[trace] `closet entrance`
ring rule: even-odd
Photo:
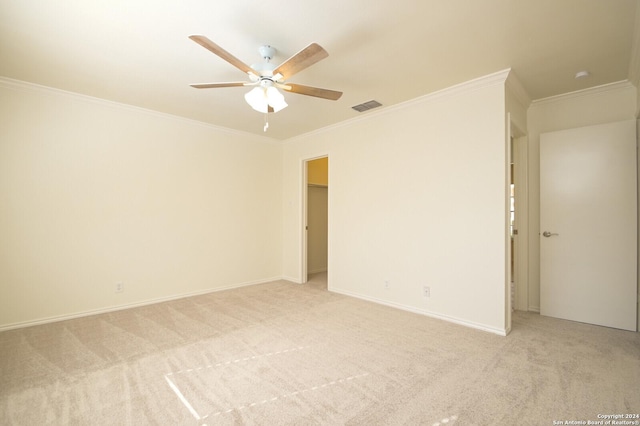
[[[306,176],[304,188],[305,192],[305,217],[306,251],[303,261],[303,276],[305,283],[312,274],[326,273],[328,268],[328,189],[329,185],[328,174],[328,157],[322,157],[305,161]]]

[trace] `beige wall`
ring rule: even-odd
[[[282,143],[142,110],[45,89],[0,84],[1,112],[8,124],[0,129],[0,192],[7,196],[6,208],[0,210],[0,328],[259,282],[282,277],[301,282],[302,178],[304,160],[328,155],[332,186],[329,201],[329,289],[502,334],[507,330],[505,307],[507,207],[505,111],[505,73],[499,73]],[[124,293],[113,292],[116,281],[124,281]],[[424,285],[431,286],[431,299],[421,297]]]
[[[329,158],[325,157],[314,160],[308,162],[308,183],[310,184],[328,186],[328,159]]]
[[[530,105],[531,101],[524,88],[515,74],[511,71],[508,76],[506,84],[506,92],[505,101],[506,109],[510,116],[511,134],[515,137],[520,137],[526,133],[527,125],[527,111]]]
[[[610,85],[533,102],[528,111],[529,171],[529,278],[529,310],[539,311],[540,307],[539,246],[539,166],[539,141],[541,133],[625,120],[634,118],[637,105],[637,89],[629,83],[618,83]]]
[[[624,83],[534,102],[524,116],[522,98],[491,76],[282,143],[130,107],[0,79],[0,191],[4,198],[0,218],[0,328],[270,280],[281,277],[301,281],[301,178],[303,159],[328,155],[336,185],[331,194],[329,249],[330,285],[333,290],[499,332],[505,329],[504,300],[505,266],[504,222],[506,149],[503,142],[505,105],[517,127],[526,127],[529,141],[529,308],[539,310],[538,210],[539,206],[539,133],[633,118],[640,104],[637,87]],[[431,286],[432,298],[421,298],[423,284]],[[113,292],[117,281],[124,281],[124,293]]]
[[[324,186],[318,186],[308,185],[308,204],[307,216],[308,220],[307,245],[307,270],[308,274],[327,271],[328,244],[328,187]]]
[[[304,159],[328,155],[331,186],[329,197],[329,244],[328,277],[331,290],[459,322],[498,333],[505,333],[506,189],[505,103],[504,75],[498,80],[494,75],[396,107],[373,113],[343,124],[287,141],[284,146],[283,275],[294,281],[301,281],[301,185]],[[423,285],[431,286],[431,299],[422,297]],[[385,279],[391,283],[388,289],[384,286]]]
[[[70,94],[4,81],[0,82],[0,195],[0,328],[105,309],[269,280],[281,276],[281,146],[266,139],[227,131],[191,121]],[[115,282],[124,281],[124,293],[114,293]]]

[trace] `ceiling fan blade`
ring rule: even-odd
[[[319,45],[315,43],[312,43],[288,59],[280,65],[273,71],[273,75],[281,74],[285,80],[304,69],[327,57],[328,53]]]
[[[191,84],[190,86],[198,89],[213,88],[235,87],[242,86],[252,85],[254,83],[240,82],[222,82],[220,83],[211,83]]]
[[[332,90],[313,87],[304,85],[287,83],[282,85],[278,85],[278,87],[284,90],[289,92],[321,98],[331,100],[338,100],[342,96],[342,92]]]
[[[206,37],[201,35],[190,35],[189,38],[202,46],[237,68],[246,73],[256,75],[254,76],[260,77],[260,74],[249,66],[210,40]]]

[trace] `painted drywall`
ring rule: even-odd
[[[0,327],[8,327],[179,296],[271,280],[281,276],[281,146],[268,139],[232,132],[188,120],[3,79],[0,83],[0,195]],[[114,293],[116,281],[125,283],[123,293]]]
[[[525,134],[527,127],[527,111],[531,103],[529,96],[517,77],[512,70],[510,71],[506,82],[505,105],[510,117],[511,135],[515,137],[519,137]]]
[[[307,270],[308,274],[323,272],[327,270],[327,265],[328,249],[327,245],[328,241],[328,187],[309,185],[307,193],[307,203],[308,207],[307,211],[308,221],[307,243],[308,247],[307,254]]]
[[[324,157],[318,159],[312,160],[308,162],[308,175],[307,179],[309,184],[328,186],[328,157]]]
[[[527,117],[528,131],[528,145],[529,233],[529,310],[540,311],[540,282],[539,269],[540,265],[539,252],[540,237],[539,220],[540,191],[539,187],[540,169],[539,142],[541,133],[632,119],[635,117],[637,102],[637,90],[633,85],[627,82],[622,82],[546,99],[534,101],[529,108]]]
[[[330,290],[466,324],[498,333],[505,333],[506,205],[505,74],[494,75],[389,109],[370,113],[352,121],[287,141],[284,145],[283,199],[283,275],[295,281],[301,282],[301,186],[304,160],[328,154],[331,189],[329,196],[329,243],[328,276]],[[423,286],[430,286],[431,298],[423,298]]]

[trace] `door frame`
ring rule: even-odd
[[[300,220],[301,226],[300,233],[301,237],[300,242],[301,266],[300,270],[301,272],[300,283],[303,284],[308,281],[308,198],[308,162],[324,158],[328,158],[328,180],[330,183],[330,166],[331,162],[329,158],[329,153],[323,153],[314,156],[302,158],[300,163],[302,180],[301,195],[301,204],[300,208],[301,216]],[[330,211],[330,196],[329,198],[330,185],[328,185],[327,190],[328,196],[327,209],[328,216]],[[329,270],[330,257],[327,255],[327,270]],[[327,239],[329,234],[330,223],[327,224]],[[327,249],[329,253],[330,246],[328,240]],[[329,277],[327,273],[327,281],[329,281]]]
[[[515,180],[515,192],[516,208],[515,227],[519,231],[515,242],[515,257],[514,261],[515,267],[515,310],[529,311],[529,208],[528,195],[529,191],[528,178],[528,137],[520,132],[514,132],[514,151],[513,156]]]
[[[506,119],[505,134],[506,138],[505,143],[506,162],[505,169],[505,207],[504,211],[505,217],[505,273],[504,302],[505,334],[508,335],[510,333],[512,325],[511,304],[511,283],[512,279],[511,256],[510,211],[510,190],[512,170],[511,164],[512,160],[512,129],[513,125],[510,113],[507,113]]]
[[[505,317],[507,334],[511,329],[511,309],[529,311],[528,301],[529,283],[528,277],[529,263],[528,243],[529,233],[528,194],[529,190],[528,179],[528,139],[524,131],[518,128],[512,120],[508,112],[506,133],[507,139],[507,163],[506,167],[507,187],[507,202],[506,210],[507,220],[506,237],[507,251],[506,260]],[[511,163],[515,164],[513,170],[515,186],[515,194],[516,210],[514,227],[519,231],[514,241],[514,270],[512,274],[511,267],[510,205]],[[514,284],[514,306],[512,302],[511,282],[513,278]]]

